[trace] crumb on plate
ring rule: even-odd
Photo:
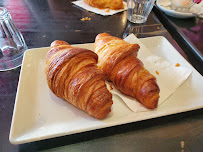
[[[108,9],[104,12],[110,12],[110,9]]]
[[[156,74],[159,75],[159,72],[157,71],[156,70]]]
[[[181,65],[178,63],[174,66],[179,67]]]

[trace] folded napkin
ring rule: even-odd
[[[157,82],[160,88],[160,96],[159,100],[158,105],[162,104],[169,96],[173,94],[176,90],[189,76],[192,72],[192,71],[186,68],[179,66],[178,68],[176,65],[172,64],[160,57],[153,55],[141,42],[138,38],[133,35],[135,34],[132,34],[127,37],[124,40],[130,43],[136,43],[140,45],[140,49],[138,53],[138,58],[144,63],[144,67],[152,74],[157,78]],[[130,109],[134,112],[149,111],[149,109],[146,109],[143,105],[136,101],[136,99],[132,97],[125,95],[115,88],[112,84],[108,82],[107,85],[108,88],[111,93],[120,97]]]
[[[87,4],[82,0],[78,0],[78,1],[71,2],[74,4],[78,6],[94,13],[99,14],[104,16],[111,15],[127,10],[127,4],[126,2],[122,2],[124,3],[124,9],[117,10],[105,9],[101,9],[94,7],[91,6]]]

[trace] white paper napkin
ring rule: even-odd
[[[105,9],[101,9],[94,7],[91,6],[87,4],[82,0],[78,0],[78,1],[71,2],[78,6],[94,13],[99,14],[104,16],[111,15],[127,10],[127,3],[125,2],[123,2],[124,6],[124,9],[117,10]]]
[[[160,96],[158,104],[159,105],[165,101],[169,96],[173,94],[176,90],[189,76],[192,72],[193,71],[186,68],[180,66],[178,67],[173,64],[172,64],[160,57],[154,55],[142,44],[138,38],[133,35],[135,34],[132,34],[127,37],[124,40],[132,44],[136,43],[140,45],[140,49],[138,53],[138,58],[144,63],[144,67],[157,78],[157,82],[160,88]],[[149,109],[146,109],[143,105],[136,101],[136,99],[132,97],[125,95],[115,88],[112,83],[108,82],[107,85],[108,88],[111,93],[120,97],[130,109],[134,112],[149,111]],[[160,74],[157,75],[153,74],[155,70]]]

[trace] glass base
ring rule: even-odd
[[[14,59],[9,59],[9,56],[6,60],[6,58],[2,59],[0,59],[0,71],[6,71],[14,69],[20,66],[21,66],[24,54],[23,52],[22,54],[17,57]]]
[[[22,35],[15,25],[10,14],[6,8],[0,7],[0,50],[0,71],[5,71],[13,69],[18,67],[21,66],[23,58],[24,53],[27,49],[27,46],[24,40]]]
[[[144,16],[133,14],[135,15],[129,16],[128,15],[128,20],[133,23],[140,23],[138,24],[145,23],[147,21],[147,17],[142,17]]]

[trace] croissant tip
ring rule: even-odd
[[[151,98],[153,99],[149,102],[150,103],[145,106],[149,109],[156,109],[158,107],[158,103],[159,97],[154,97],[156,98]]]
[[[70,45],[70,44],[64,41],[60,40],[56,40],[52,42],[50,46],[53,47],[54,47],[62,45]]]
[[[99,37],[111,36],[111,35],[105,32],[104,33],[100,33],[96,36]]]

